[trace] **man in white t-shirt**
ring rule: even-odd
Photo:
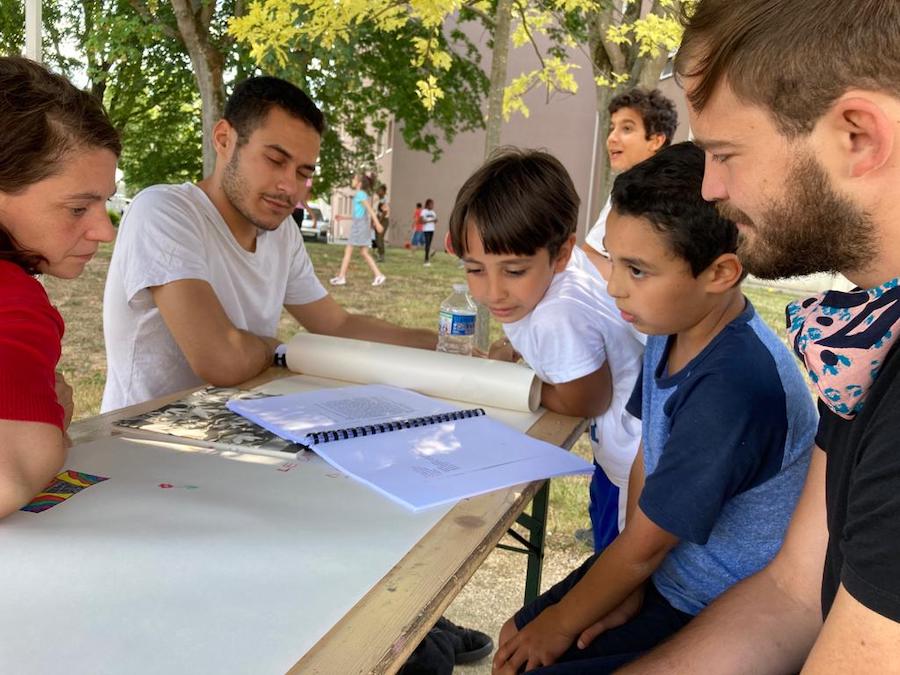
[[[205,383],[229,387],[251,378],[270,366],[279,343],[275,336],[283,307],[310,332],[434,349],[436,333],[404,328],[377,319],[348,313],[329,296],[316,277],[297,227],[290,220],[295,203],[307,199],[307,182],[315,170],[324,124],[323,115],[305,93],[284,80],[260,76],[238,84],[212,134],[217,160],[213,174],[196,184],[166,185],[147,188],[135,198],[121,224],[105,288],[103,313],[108,372],[101,410],[107,411]]]
[[[611,172],[620,173],[652,156],[662,148],[670,145],[678,125],[677,112],[673,103],[658,90],[647,91],[640,88],[635,88],[615,96],[609,104],[610,128],[606,142]],[[610,204],[608,199],[595,224],[587,234],[582,248],[596,268],[605,278],[608,261],[603,244]]]

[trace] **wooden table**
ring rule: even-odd
[[[548,481],[539,481],[461,501],[436,526],[309,651],[290,669],[290,673],[321,673],[326,675],[358,673],[393,673],[400,667],[507,531],[518,520],[528,531],[521,550],[529,555],[525,598],[534,596],[539,588],[548,492]],[[182,397],[189,392],[180,392],[152,401],[77,422],[69,431],[74,442],[85,442],[111,436],[115,420],[149,411]],[[528,431],[528,435],[567,449],[571,447],[585,428],[584,420],[547,412]],[[294,373],[273,368],[241,386],[248,389]],[[523,513],[530,502],[532,506],[530,514]]]

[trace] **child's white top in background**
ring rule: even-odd
[[[640,441],[641,425],[625,408],[641,370],[643,347],[630,324],[625,322],[606,290],[606,285],[599,273],[587,271],[593,267],[582,250],[575,248],[567,268],[556,275],[544,296],[531,313],[516,322],[504,325],[504,330],[513,347],[535,371],[541,380],[553,384],[568,382],[593,373],[608,360],[612,378],[613,395],[608,411],[592,420],[591,440],[596,461],[620,490],[620,530],[624,522],[629,473]]]
[[[423,224],[423,232],[431,232],[435,231],[435,225],[437,220],[437,216],[434,210],[423,208],[420,213],[420,219]]]
[[[605,255],[606,250],[603,242],[605,235],[607,218],[611,210],[611,200],[608,198],[602,209],[595,224],[588,232],[585,238],[585,242],[595,250]]]

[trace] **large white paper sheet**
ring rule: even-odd
[[[74,675],[186,673],[284,673],[361,599],[447,512],[448,506],[414,514],[339,473],[309,452],[296,461],[124,439],[109,439],[72,448],[66,468],[108,478],[41,513],[18,512],[0,521],[3,555],[0,559],[0,668],[4,672],[37,674],[65,672]]]

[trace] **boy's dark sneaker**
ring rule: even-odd
[[[454,647],[455,661],[456,665],[471,663],[482,659],[491,654],[494,644],[492,638],[483,632],[458,626],[442,616],[436,623],[435,628],[442,630],[450,637]]]

